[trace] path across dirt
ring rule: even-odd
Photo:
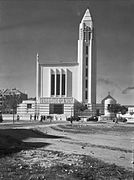
[[[112,180],[110,179],[119,180],[133,180],[133,143],[132,141],[134,136],[133,125],[128,125],[120,124],[116,126],[112,124],[87,123],[83,122],[76,122],[71,126],[68,122],[52,123],[42,123],[36,122],[33,124],[32,122],[27,124],[20,123],[13,125],[5,124],[1,124],[0,131],[0,179],[5,180],[16,180],[20,179],[31,180],[83,180],[91,179],[96,180],[104,179],[102,180]]]
[[[114,124],[105,125],[98,125],[96,131],[96,133],[93,133],[86,131],[86,133],[77,133],[75,132],[73,127],[69,126],[70,132],[65,128],[64,127],[66,126],[49,125],[45,126],[43,125],[38,127],[37,129],[42,132],[51,135],[60,136],[64,137],[59,139],[56,138],[52,139],[48,138],[42,139],[44,138],[29,138],[24,141],[27,142],[44,142],[49,144],[50,145],[45,147],[46,150],[54,150],[72,154],[72,153],[79,154],[89,155],[93,157],[97,158],[111,164],[115,164],[119,166],[125,167],[127,169],[132,170],[133,168],[133,155],[134,141],[133,136],[134,138],[134,132],[132,131],[124,132],[113,131],[112,127],[113,129]],[[76,123],[75,125],[79,126],[79,132],[81,131],[81,127],[85,126],[85,129],[88,129],[88,125],[90,127],[96,127],[96,124],[84,124]],[[111,130],[104,132],[103,131],[104,126],[107,128],[111,128]]]

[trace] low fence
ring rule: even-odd
[[[3,121],[8,120],[9,121],[13,121],[13,119],[13,117],[15,121],[17,121],[17,114],[14,114],[14,117],[13,116],[13,114],[2,114]],[[23,116],[19,116],[19,120],[30,120],[30,115],[25,115]]]
[[[35,115],[25,114],[21,115],[19,115],[19,119],[20,121],[23,120],[29,121],[34,120],[41,120],[41,116],[40,115],[35,117]],[[64,114],[60,115],[54,115],[56,114],[51,115],[47,114],[49,115],[44,115],[45,117],[45,119],[50,119],[51,116],[51,119],[55,121],[58,120],[59,121],[60,120],[64,120],[65,121],[66,120],[66,116]],[[2,114],[3,121],[4,120],[13,121],[13,114]],[[17,114],[14,114],[14,120],[17,121]]]
[[[3,120],[13,120],[13,114],[2,114]],[[14,120],[17,120],[17,114],[14,114]]]

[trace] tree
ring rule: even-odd
[[[14,122],[14,115],[15,115],[17,111],[17,107],[20,101],[21,102],[22,101],[21,97],[14,94],[13,95],[10,100],[10,106],[12,110],[13,116],[13,124]]]
[[[134,113],[132,110],[130,113],[130,115],[133,115]]]
[[[15,115],[17,111],[17,107],[20,102],[22,102],[22,97],[18,95],[16,95],[15,93],[12,95],[4,96],[3,99],[2,109],[2,113],[8,113],[13,114],[13,124],[14,122],[14,115]]]
[[[119,104],[109,104],[108,107],[109,112],[111,112],[115,114],[120,113],[123,115],[124,113],[125,115],[128,110],[128,108],[124,106],[122,106]]]
[[[88,105],[86,105],[82,103],[78,103],[75,107],[75,115],[78,116],[84,111],[89,108],[86,106]]]
[[[121,111],[120,111],[122,115],[126,114],[126,113],[128,110],[128,108],[124,106],[121,106]]]
[[[81,104],[81,106],[79,108],[80,111],[84,111],[84,110],[88,109],[87,105],[83,104]]]

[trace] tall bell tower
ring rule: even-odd
[[[89,9],[87,9],[81,22],[79,26],[79,31],[78,50],[78,57],[79,69],[78,73],[79,81],[80,94],[79,94],[81,101],[82,102],[88,105],[89,109],[93,109],[94,106],[95,108],[96,100],[96,54],[95,41],[95,37],[93,23],[91,15],[89,11]]]

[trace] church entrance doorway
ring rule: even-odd
[[[49,114],[64,114],[64,104],[50,104],[49,107]]]

